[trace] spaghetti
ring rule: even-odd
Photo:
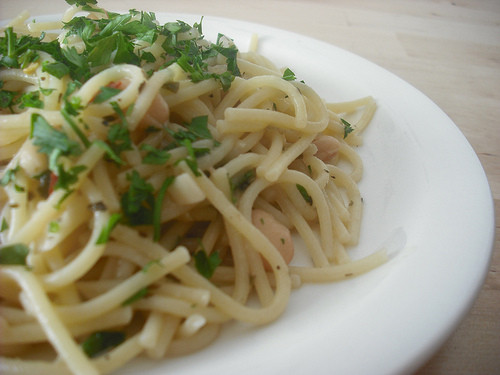
[[[357,184],[362,174],[362,163],[355,149],[376,108],[372,97],[345,103],[326,104],[309,86],[296,80],[291,69],[280,70],[254,50],[240,53],[230,39],[220,34],[216,44],[203,39],[201,24],[189,25],[180,21],[160,24],[153,14],[131,10],[127,15],[108,12],[89,1],[87,5],[73,5],[58,23],[29,23],[25,13],[6,26],[1,42],[0,82],[1,236],[0,259],[0,367],[2,374],[49,373],[99,374],[112,372],[139,355],[158,358],[195,352],[215,340],[222,324],[231,320],[263,325],[277,319],[286,307],[292,289],[309,282],[332,282],[364,273],[385,261],[384,251],[360,260],[351,260],[345,248],[357,244],[363,205]],[[303,239],[307,261],[300,265],[295,259],[294,237]],[[34,350],[48,354],[43,360],[31,356]],[[50,29],[61,29],[61,33],[44,33]]]

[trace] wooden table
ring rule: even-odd
[[[246,1],[238,0],[210,1],[100,0],[99,4],[109,9],[124,10],[131,8],[160,12],[183,12],[226,17],[271,25],[320,39],[360,55],[394,73],[423,92],[448,114],[465,135],[478,155],[486,172],[492,190],[497,218],[500,211],[500,0],[452,0],[448,1],[374,0],[258,0]],[[500,231],[497,223],[494,254],[487,279],[470,313],[444,345],[422,368],[417,374],[500,374]],[[12,18],[25,8],[33,14],[52,14],[61,12],[67,7],[63,1],[3,0],[0,4],[0,19]]]

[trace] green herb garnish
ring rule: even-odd
[[[78,174],[85,170],[86,166],[78,165],[66,169],[63,164],[58,161],[61,156],[73,156],[78,155],[82,152],[79,143],[69,138],[64,132],[53,127],[39,114],[32,114],[31,121],[30,139],[31,137],[34,145],[39,147],[39,151],[48,155],[49,161],[49,169],[58,177],[53,189],[64,189],[69,193],[71,192],[70,188],[78,179]]]
[[[310,205],[314,204],[313,203],[312,197],[310,196],[304,186],[300,185],[301,184],[296,184],[296,186],[302,196],[306,202]]]
[[[344,127],[344,140],[352,131],[353,133],[354,129],[351,124],[342,118],[340,119]]]
[[[91,334],[82,344],[82,350],[86,353],[88,357],[93,358],[118,345],[122,343],[125,339],[125,333],[118,331],[101,331]]]
[[[207,279],[211,278],[215,270],[220,264],[222,260],[221,259],[218,252],[216,251],[212,253],[208,256],[206,252],[203,249],[196,252],[193,257],[195,261],[195,266],[198,272]]]
[[[154,203],[153,212],[153,219],[154,233],[153,237],[154,241],[160,241],[161,222],[161,218],[162,206],[165,194],[169,186],[173,183],[175,178],[174,176],[170,176],[165,179],[160,188],[157,196]]]
[[[16,93],[11,91],[4,90],[0,90],[0,108],[10,108],[12,112],[12,106],[16,104],[15,99]]]
[[[123,151],[132,150],[132,141],[130,137],[126,115],[116,102],[110,102],[111,105],[116,113],[118,117],[119,121],[110,126],[107,136],[108,143],[113,151],[118,157]],[[128,112],[132,110],[132,106],[126,111]]]
[[[5,265],[26,265],[26,258],[29,253],[29,249],[26,245],[19,243],[8,245],[0,246],[0,264]]]
[[[142,268],[142,272],[144,273],[147,273],[152,266],[155,265],[162,266],[159,259],[155,259],[150,261]]]
[[[54,190],[59,189],[63,189],[70,193],[70,189],[71,185],[72,185],[78,181],[78,175],[85,170],[87,166],[79,165],[72,167],[67,170],[64,168],[62,164],[56,164],[54,171],[57,176],[57,180],[54,186]]]
[[[30,136],[33,140],[33,144],[39,147],[39,151],[50,156],[56,152],[60,155],[64,156],[77,155],[81,153],[80,145],[75,141],[71,139],[62,131],[53,128],[41,115],[34,113],[31,118],[31,127]]]
[[[199,148],[193,147],[192,143],[197,140],[205,139],[209,139],[213,140],[213,138],[208,127],[208,116],[200,116],[198,117],[194,117],[189,124],[185,124],[186,128],[185,130],[179,130],[175,132],[169,129],[164,129],[173,137],[174,141],[166,149],[170,149],[178,146],[182,146],[186,148],[188,155],[184,158],[177,161],[178,163],[184,160],[195,176],[200,176],[201,174],[198,169],[197,158],[198,157],[210,152],[210,150],[206,148]],[[216,147],[219,143],[214,140],[214,144]]]
[[[149,225],[153,224],[153,211],[155,200],[153,193],[153,186],[144,180],[137,171],[133,170],[132,173],[127,175],[127,178],[130,182],[130,186],[127,192],[121,196],[121,205],[125,222],[132,226],[141,225]]]
[[[42,71],[50,74],[60,79],[66,75],[70,73],[70,68],[65,63],[57,61],[55,62],[44,61],[42,64]]]
[[[42,100],[40,100],[40,91],[31,91],[21,96],[20,101],[21,101],[20,106],[20,108],[32,107],[33,108],[38,108],[42,109],[44,106],[44,104]]]
[[[124,301],[122,302],[122,306],[126,306],[131,304],[135,302],[140,299],[144,298],[148,293],[149,291],[147,287],[143,287],[145,288],[142,288]]]
[[[15,182],[15,174],[19,171],[20,167],[18,166],[12,169],[9,169],[4,172],[4,174],[0,180],[0,184],[1,186],[5,186],[9,184],[11,182]]]
[[[51,221],[49,224],[49,228],[48,229],[49,233],[55,233],[59,232],[60,228],[60,226],[59,222],[55,221]]]
[[[292,81],[296,80],[296,78],[295,74],[291,69],[287,68],[286,68],[283,73],[283,74],[282,78],[287,81]]]
[[[233,203],[236,202],[236,193],[239,191],[243,191],[255,180],[256,176],[256,169],[252,169],[247,171],[241,175],[236,175],[229,179],[231,194],[232,199]]]
[[[9,228],[9,226],[5,218],[2,218],[1,226],[0,228],[0,232],[3,232]]]
[[[145,144],[141,146],[141,150],[148,151],[143,159],[143,164],[148,164],[161,165],[166,163],[166,161],[170,159],[171,155],[167,150],[157,149],[149,144]]]
[[[122,91],[121,89],[113,87],[111,87],[105,86],[107,87],[102,87],[99,92],[96,96],[93,101],[95,103],[102,103],[107,100],[108,100]]]
[[[90,4],[94,5],[97,4],[97,0],[66,0],[66,1],[69,5],[73,5],[84,6]]]
[[[118,213],[113,213],[110,217],[108,222],[106,226],[103,228],[96,242],[96,245],[104,244],[108,242],[110,234],[117,224],[118,224],[122,217],[122,215]]]

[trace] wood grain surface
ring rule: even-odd
[[[117,10],[137,9],[160,12],[180,12],[219,16],[265,24],[307,35],[330,43],[359,55],[394,73],[424,93],[449,115],[468,140],[480,159],[490,184],[497,219],[500,212],[500,0],[455,0],[451,1],[429,0],[338,0],[262,0],[244,1],[238,0],[210,1],[100,0],[99,4],[107,8]],[[500,374],[500,229],[497,221],[496,237],[491,265],[483,287],[468,315],[438,352],[418,371],[417,375],[472,374]],[[66,7],[65,1],[0,0],[0,19],[12,18],[25,8],[32,14],[48,14],[61,13]]]

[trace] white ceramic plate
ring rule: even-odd
[[[232,37],[242,52],[248,48],[252,34],[259,34],[259,51],[281,67],[289,67],[328,101],[342,101],[372,94],[378,105],[376,116],[365,134],[365,143],[359,150],[365,163],[365,174],[361,184],[365,207],[360,245],[351,251],[354,257],[366,256],[386,243],[394,255],[389,263],[363,276],[340,283],[320,285],[306,285],[292,294],[289,307],[279,320],[269,326],[255,327],[236,323],[228,325],[213,345],[193,355],[161,361],[137,360],[120,370],[118,374],[240,374],[396,374],[413,372],[439,348],[468,311],[484,281],[490,258],[494,233],[494,216],[491,195],[485,175],[475,153],[455,125],[438,107],[419,91],[387,71],[357,56],[328,44],[299,35],[265,26],[214,17],[203,17],[204,35],[215,41],[218,31]],[[200,16],[181,14],[156,14],[161,22],[179,19],[191,23],[200,21]]]
[[[365,133],[365,143],[359,150],[366,165],[361,187],[365,208],[360,245],[351,251],[355,257],[366,255],[386,244],[394,254],[389,263],[366,275],[341,283],[321,285],[306,285],[293,293],[288,309],[278,321],[268,326],[255,328],[240,324],[229,324],[215,343],[197,354],[161,362],[141,361],[126,367],[120,374],[146,373],[151,374],[177,373],[188,374],[358,374],[397,374],[413,372],[439,348],[468,311],[481,287],[488,268],[494,238],[494,213],[490,190],[482,168],[473,150],[456,126],[438,107],[419,91],[387,71],[349,52],[310,38],[265,26],[214,17],[204,17],[203,28],[208,39],[215,40],[218,31],[233,38],[241,51],[246,51],[252,34],[259,34],[259,51],[281,67],[289,67],[328,101],[348,100],[371,94],[379,106],[372,123]],[[189,23],[198,22],[201,17],[181,14],[157,15],[161,21],[180,19]]]

